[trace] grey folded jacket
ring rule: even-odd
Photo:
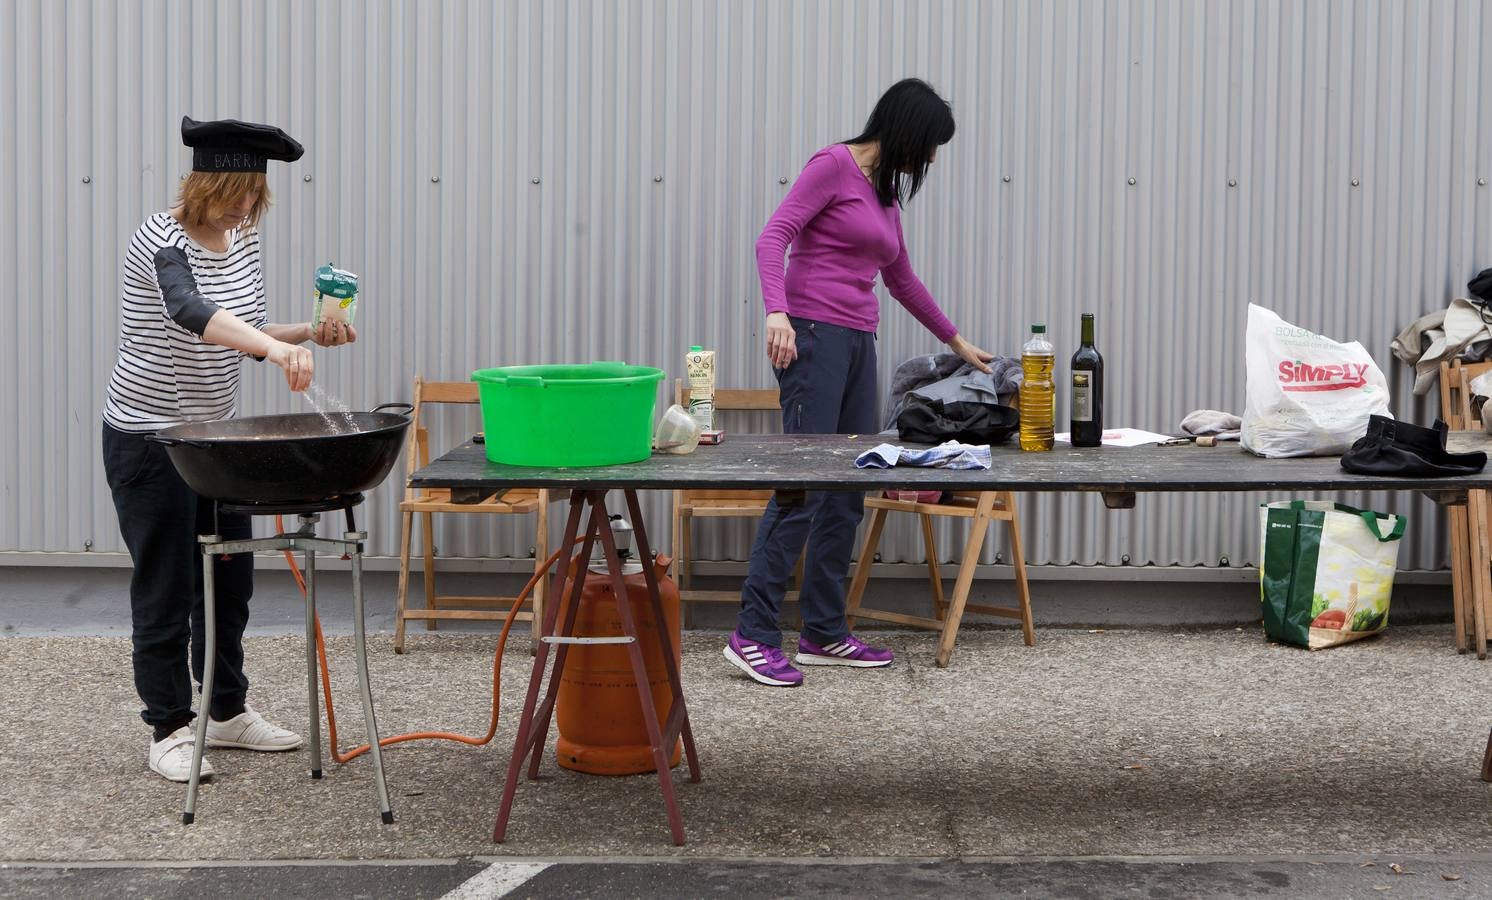
[[[952,352],[912,357],[899,364],[894,371],[886,405],[885,429],[893,431],[908,394],[914,393],[927,400],[964,401],[1008,404],[1009,399],[1019,391],[1023,373],[1019,359],[999,356],[990,363],[991,374],[982,373]]]

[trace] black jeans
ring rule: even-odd
[[[141,717],[159,732],[170,732],[192,720],[193,680],[201,681],[204,657],[203,582],[199,534],[218,533],[225,541],[251,538],[251,518],[245,514],[219,514],[214,528],[214,504],[196,495],[181,478],[162,446],[145,441],[144,435],[124,432],[103,424],[102,449],[105,472],[122,533],[134,566],[130,588],[132,621],[133,665],[136,689],[145,706]],[[214,559],[217,658],[211,711],[215,719],[224,720],[242,709],[248,685],[244,672],[242,638],[247,623],[253,578],[253,555],[244,553]],[[187,664],[190,643],[190,677]]]
[[[801,505],[781,506],[775,497],[769,502],[758,527],[743,588],[737,629],[743,637],[770,646],[780,647],[779,612],[788,581],[801,552],[807,554],[799,603],[804,637],[822,646],[842,640],[847,633],[844,586],[863,509],[864,493],[809,491]],[[870,332],[793,317],[798,358],[778,375],[784,432],[791,434],[870,434],[877,431],[876,335]]]

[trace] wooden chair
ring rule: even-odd
[[[935,662],[940,667],[947,667],[965,611],[1021,620],[1025,646],[1033,646],[1035,638],[1028,583],[1014,493],[1005,491],[953,492],[941,503],[927,503],[868,496],[865,505],[870,514],[865,540],[847,598],[847,614],[851,627],[857,617],[942,632]],[[862,607],[861,602],[888,513],[909,513],[919,516],[936,616],[929,618]],[[1018,601],[1018,607],[995,607],[967,602],[986,533],[991,522],[1008,522]],[[972,520],[957,574],[951,602],[945,599],[933,526],[934,517],[966,518]]]
[[[939,667],[947,667],[965,611],[1020,620],[1025,644],[1033,647],[1035,636],[1017,510],[1013,493],[1001,491],[979,492],[955,492],[942,503],[928,503],[872,497],[865,500],[870,522],[847,599],[847,616],[851,625],[859,617],[942,632],[935,660]],[[915,514],[920,517],[936,616],[929,618],[863,607],[861,602],[887,515],[894,512]],[[986,533],[991,522],[1008,522],[1017,594],[1018,607],[995,607],[967,602]],[[950,601],[945,599],[932,524],[935,516],[972,519]]]
[[[408,486],[399,508],[401,516],[400,563],[396,608],[395,653],[403,653],[406,624],[409,620],[424,620],[428,630],[434,630],[440,620],[503,621],[514,597],[441,595],[436,590],[434,514],[475,514],[502,515],[537,514],[535,545],[535,572],[542,566],[548,554],[548,507],[551,500],[548,490],[512,489],[476,504],[454,504],[447,489],[416,489]],[[429,404],[460,404],[474,407],[479,402],[477,384],[465,382],[426,382],[417,376],[414,387],[411,436],[406,449],[406,478],[431,460],[429,432],[425,419]],[[424,609],[410,609],[407,604],[413,525],[418,514],[423,528],[423,580],[425,603]],[[518,613],[518,621],[529,621],[536,641],[542,620],[547,579],[540,579],[526,605],[530,611]]]
[[[673,519],[674,576],[683,602],[740,602],[740,591],[712,591],[693,589],[692,584],[692,523],[695,518],[760,518],[774,491],[674,490]],[[715,391],[715,412],[780,412],[779,391],[775,389],[723,389]],[[675,384],[675,403],[688,408],[688,387],[682,379]],[[795,584],[801,585],[803,560],[800,555],[794,578]],[[797,602],[798,590],[786,592],[785,600]]]
[[[1468,498],[1467,506],[1451,506],[1448,511],[1452,558],[1453,602],[1457,650],[1464,653],[1474,645],[1479,657],[1485,657],[1492,617],[1487,597],[1478,598],[1478,581],[1473,578],[1473,559],[1487,559],[1487,550],[1473,545],[1475,541],[1486,542],[1488,527],[1488,510],[1483,509],[1485,496],[1482,492],[1470,492],[1480,496]],[[1439,382],[1441,417],[1452,430],[1480,430],[1481,422],[1472,410],[1472,395],[1468,383],[1476,377],[1492,370],[1492,361],[1467,364],[1458,359],[1449,363],[1441,362]],[[1472,528],[1473,521],[1480,521],[1481,528]],[[1480,581],[1487,580],[1484,572]]]

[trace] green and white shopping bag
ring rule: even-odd
[[[1406,524],[1405,517],[1362,510],[1328,501],[1294,501],[1261,504],[1261,548],[1260,582],[1265,630],[1270,639],[1317,649],[1374,635],[1386,627],[1398,550]]]

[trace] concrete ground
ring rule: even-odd
[[[529,662],[527,633],[516,634],[503,666],[502,719],[492,745],[410,742],[385,753],[397,824],[379,824],[366,756],[309,781],[306,751],[278,756],[214,750],[217,780],[204,786],[195,826],[179,824],[184,791],[145,770],[146,728],[134,717],[123,572],[9,569],[0,596],[0,861],[0,896],[304,897],[355,896],[696,897],[714,895],[860,897],[1359,896],[1492,897],[1492,787],[1477,778],[1492,716],[1492,664],[1457,655],[1434,587],[1395,607],[1396,624],[1381,638],[1315,654],[1269,644],[1252,622],[1258,603],[1249,585],[1160,585],[1138,598],[1132,585],[1037,583],[1038,646],[1026,649],[1009,626],[966,627],[949,670],[932,667],[934,640],[928,633],[875,632],[900,655],[889,671],[810,670],[804,688],[781,691],[754,686],[721,659],[722,632],[686,633],[684,672],[705,780],[678,785],[689,843],[671,846],[655,777],[599,778],[558,769],[549,753],[539,782],[521,782],[506,845],[489,840]],[[432,727],[482,733],[491,696],[492,634],[412,631],[408,655],[391,653],[388,577],[372,576],[369,590],[375,691],[384,734]],[[301,608],[284,572],[262,574],[248,646],[251,702],[282,723],[305,730]],[[323,597],[343,747],[361,741],[343,575],[330,574]],[[1175,622],[1182,615],[1190,628],[1092,628],[1083,621]]]
[[[769,857],[914,857],[1484,853],[1492,849],[1492,787],[1477,776],[1491,718],[1492,666],[1451,651],[1445,627],[1395,627],[1377,640],[1315,653],[1269,644],[1256,629],[1182,632],[1047,630],[1027,649],[1008,628],[964,633],[950,669],[933,669],[931,635],[888,633],[900,659],[888,670],[811,670],[804,688],[772,691],[749,682],[721,659],[719,634],[686,635],[684,672],[705,780],[678,785],[689,844],[671,847],[653,777],[598,778],[560,770],[548,756],[540,782],[521,782],[507,844],[490,843],[497,797],[529,664],[525,637],[516,639],[503,666],[503,718],[495,742],[484,749],[432,741],[396,746],[385,754],[397,824],[379,824],[367,759],[332,767],[320,783],[306,779],[307,753],[276,755],[215,751],[218,779],[204,788],[195,826],[179,823],[182,788],[146,773],[146,731],[126,710],[134,710],[127,640],[116,638],[12,638],[0,641],[7,703],[0,705],[0,847],[11,860],[411,858],[475,855]],[[373,638],[373,672],[384,733],[436,727],[481,733],[490,699],[490,636],[415,633],[408,655],[394,656],[387,635]],[[302,641],[289,635],[248,640],[251,700],[272,717],[295,726],[304,715]],[[330,641],[342,745],[360,740],[348,638]]]
[[[1443,857],[1429,858],[1400,857],[1395,862],[1333,857],[1247,858],[921,859],[886,858],[832,861],[735,859],[659,860],[578,859],[525,861],[464,859],[306,864],[155,866],[0,866],[0,895],[17,900],[50,900],[57,897],[142,896],[165,900],[227,895],[246,900],[319,900],[328,896],[426,898],[554,897],[575,900],[662,900],[716,896],[847,898],[980,898],[1003,896],[1046,898],[1255,898],[1269,895],[1300,898],[1386,897],[1395,898],[1467,898],[1485,896],[1492,879],[1492,857]]]

